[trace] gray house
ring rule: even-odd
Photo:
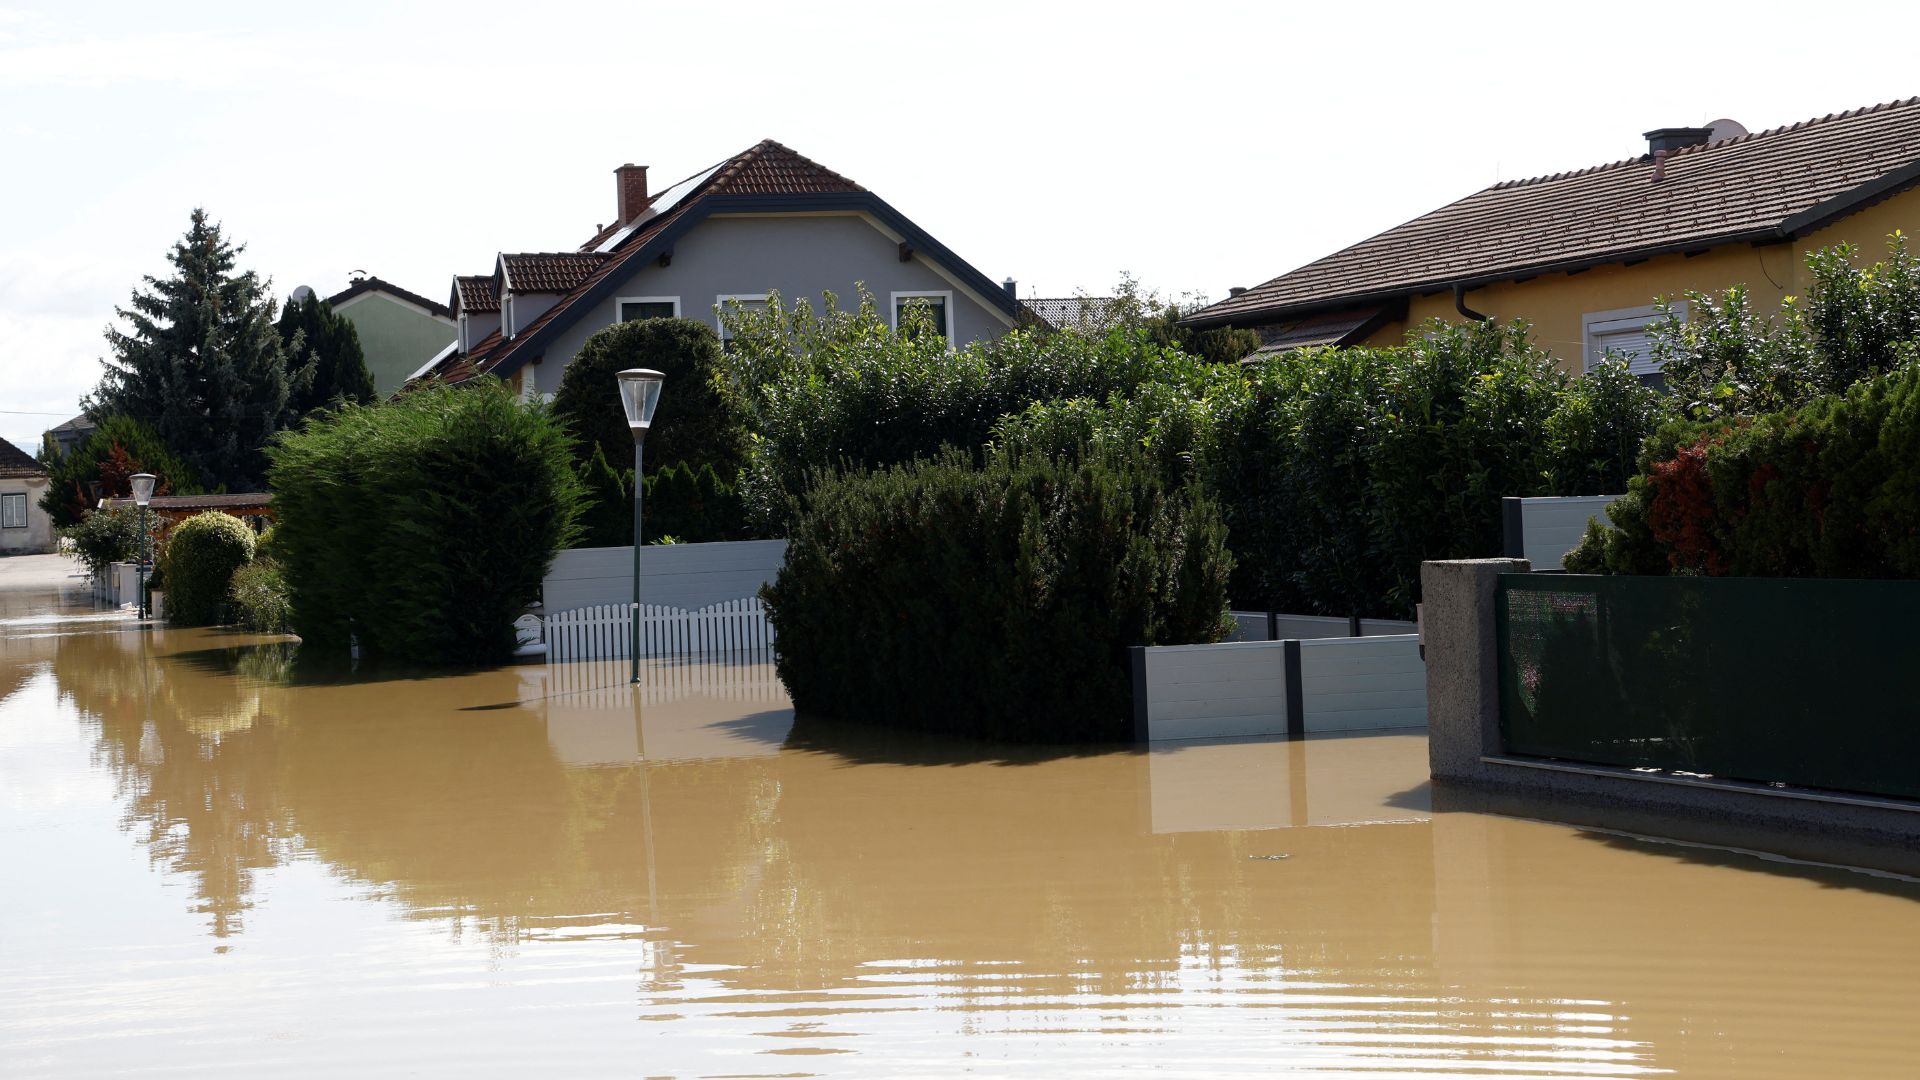
[[[449,300],[460,336],[414,375],[458,381],[485,373],[505,379],[525,396],[553,394],[566,367],[588,336],[618,321],[667,316],[696,318],[721,330],[714,308],[730,301],[749,307],[765,303],[769,294],[815,302],[828,290],[849,300],[861,282],[896,323],[909,302],[924,301],[945,337],[955,343],[999,336],[1014,325],[1019,310],[1010,281],[998,286],[870,191],[775,142],[766,141],[656,193],[649,190],[645,166],[624,165],[616,170],[616,217],[573,252],[501,253],[490,274],[455,277]]]
[[[0,556],[45,553],[55,551],[56,540],[50,518],[39,504],[50,483],[49,471],[33,458],[8,441],[0,439]]]

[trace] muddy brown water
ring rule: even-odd
[[[1430,810],[1420,733],[1054,754],[800,724],[765,662],[656,665],[635,695],[621,665],[540,666],[443,677],[315,675],[289,663],[286,647],[216,632],[143,633],[60,606],[14,604],[0,623],[0,1076],[978,1076],[1237,1075],[1869,1077],[1920,1073],[1920,884],[1621,838],[1543,821]]]

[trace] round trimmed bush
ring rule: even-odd
[[[218,622],[223,615],[235,572],[252,561],[254,550],[254,534],[242,521],[220,511],[206,511],[185,520],[172,530],[165,547],[165,579],[167,583],[167,611],[169,622],[181,625],[206,625]]]

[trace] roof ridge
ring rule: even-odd
[[[1920,105],[1920,95],[1832,113],[1762,130],[1679,148],[1670,155],[1668,160],[1726,146],[1744,143],[1822,124],[1895,109]],[[1628,166],[1650,163],[1650,155],[1641,155],[1621,160],[1543,175],[1498,182],[1482,190],[1487,191],[1505,190],[1562,180]]]

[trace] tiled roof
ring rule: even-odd
[[[368,292],[380,291],[407,301],[443,318],[452,318],[452,312],[447,306],[376,277],[367,277],[353,281],[346,289],[325,299],[329,306],[337,306],[345,301]]]
[[[1394,316],[1404,315],[1404,304],[1376,304],[1357,308],[1317,313],[1302,318],[1256,328],[1260,334],[1262,345],[1242,360],[1243,363],[1263,360],[1282,352],[1313,346],[1339,346],[1356,344]]]
[[[1539,178],[1500,183],[1197,312],[1192,321],[1211,322],[1449,287],[1460,282],[1479,284],[1543,271],[1604,263],[1644,254],[1695,249],[1740,240],[1788,236],[1839,216],[1920,178],[1906,174],[1920,168],[1920,98],[1912,98],[1674,151],[1665,161],[1662,180],[1654,181],[1655,163],[1645,157]]]
[[[0,478],[17,478],[43,476],[48,474],[48,470],[32,457],[10,442],[0,438]]]
[[[498,311],[501,307],[492,275],[466,275],[455,277],[455,300],[460,310],[476,312]]]
[[[568,286],[563,297],[508,341],[494,332],[464,355],[452,355],[429,375],[452,382],[493,371],[550,324],[566,316],[578,299],[607,277],[618,272],[652,238],[683,217],[708,196],[812,194],[864,191],[859,185],[770,139],[688,179],[707,178],[658,217],[646,221],[607,255],[585,251],[563,254],[568,259],[595,260],[592,266]],[[610,226],[601,230],[587,246],[598,246],[615,236],[622,227]],[[508,267],[509,283],[514,290],[535,291],[522,283],[519,268]],[[562,257],[542,254],[541,259]]]
[[[609,256],[590,252],[501,254],[500,259],[505,273],[506,285],[509,291],[531,293],[564,293],[577,285],[595,270]]]
[[[1058,329],[1072,329],[1085,333],[1104,332],[1111,324],[1118,313],[1113,309],[1117,298],[1107,297],[1076,296],[1056,298],[1033,298],[1021,302],[1025,307],[1044,322]]]
[[[269,492],[251,493],[228,493],[178,496],[153,496],[148,503],[154,511],[193,511],[215,509],[229,510],[264,509],[271,505],[274,496]],[[102,501],[103,507],[112,508],[136,505],[131,497],[114,497]]]

